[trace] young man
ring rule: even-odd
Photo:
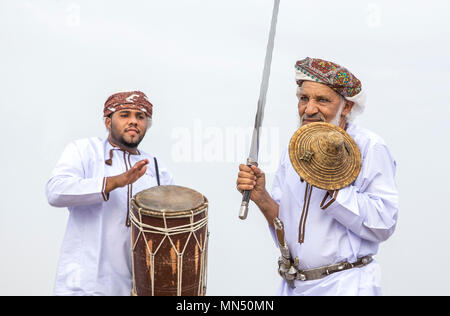
[[[377,263],[370,257],[377,254],[379,243],[389,238],[395,230],[398,210],[398,199],[395,178],[396,164],[383,140],[373,133],[354,124],[352,118],[364,109],[364,96],[360,81],[346,69],[334,63],[319,59],[307,58],[296,62],[296,72],[298,104],[301,125],[317,122],[327,122],[341,127],[354,139],[361,153],[362,163],[360,172],[354,183],[336,192],[328,192],[315,187],[311,192],[308,218],[302,216],[302,207],[305,202],[307,183],[301,179],[292,166],[287,150],[283,153],[270,195],[265,187],[265,175],[259,168],[240,165],[237,182],[237,189],[241,192],[245,190],[252,190],[251,199],[256,203],[269,223],[274,236],[273,221],[277,216],[284,224],[285,236],[292,258],[299,258],[298,273],[292,289],[284,279],[278,291],[278,295],[381,295],[379,268]],[[299,223],[306,218],[301,240],[299,238]],[[329,199],[323,204],[324,198]]]
[[[108,137],[104,139],[98,137],[73,141],[66,147],[47,184],[46,191],[49,203],[56,207],[67,207],[70,213],[66,232],[61,251],[54,292],[55,295],[130,295],[132,285],[130,231],[129,215],[130,209],[130,200],[136,193],[157,185],[173,184],[173,178],[166,168],[152,156],[137,148],[151,124],[153,107],[143,92],[137,91],[117,93],[108,98],[104,107],[105,126],[108,130]]]

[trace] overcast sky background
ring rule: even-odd
[[[210,201],[208,280],[208,295],[275,295],[280,279],[276,271],[278,254],[262,216],[252,203],[247,221],[237,219],[241,196],[234,188],[238,165],[246,161],[261,79],[273,0],[166,0],[162,1],[62,0],[0,0],[0,123],[2,142],[0,193],[0,295],[51,295],[59,253],[68,216],[67,210],[49,207],[45,195],[45,184],[65,145],[74,139],[107,135],[102,120],[103,103],[110,94],[124,90],[143,90],[154,105],[153,125],[140,147],[162,160],[174,174],[176,183],[202,192]],[[368,96],[367,109],[356,121],[384,138],[397,161],[397,181],[400,194],[400,211],[397,229],[393,237],[381,245],[377,259],[381,264],[384,295],[450,295],[450,277],[447,272],[450,259],[449,236],[450,207],[446,200],[449,190],[449,143],[450,3],[444,0],[416,1],[330,1],[281,0],[259,162],[267,174],[269,188],[281,153],[297,126],[294,62],[307,56],[332,60],[350,69],[362,82]]]

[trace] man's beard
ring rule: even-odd
[[[113,141],[119,143],[116,145],[123,145],[124,147],[133,149],[137,148],[140,143],[144,137],[146,133],[146,129],[142,132],[141,130],[140,133],[136,135],[136,137],[131,138],[131,141],[127,141],[124,136],[124,135],[120,133],[120,131],[115,128],[112,122],[111,123],[111,129],[110,131],[111,137]]]

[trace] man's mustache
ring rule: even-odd
[[[302,117],[302,121],[305,120],[319,120],[325,122],[326,120],[324,116],[319,112],[312,115],[309,115],[305,113]]]
[[[129,130],[133,130],[137,132],[139,134],[140,134],[140,130],[136,127],[132,126],[130,126],[124,130],[126,131],[124,132],[128,132]]]

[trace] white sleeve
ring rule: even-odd
[[[285,181],[286,173],[286,164],[284,163],[286,158],[287,152],[287,148],[282,155],[280,159],[279,167],[278,168],[275,175],[271,189],[270,194],[277,204],[280,205],[282,197],[282,187]],[[278,241],[275,230],[270,224],[269,226],[268,224],[270,233],[274,241],[276,246],[278,247]]]
[[[282,188],[286,178],[286,166],[285,161],[287,153],[287,148],[282,155],[280,159],[280,162],[274,178],[270,193],[271,197],[275,200],[278,205],[280,205],[282,197]]]
[[[358,186],[352,185],[339,190],[335,201],[327,204],[329,205],[325,210],[326,213],[333,217],[339,222],[361,238],[371,241],[380,242],[389,238],[395,230],[398,212],[398,195],[395,180],[396,164],[385,145],[377,144],[370,148],[363,162],[360,173],[361,179]]]
[[[104,202],[105,198],[102,192],[104,188],[105,180],[104,176],[100,176],[96,178],[86,178],[81,156],[76,144],[72,141],[65,149],[52,173],[51,177],[46,184],[46,193],[49,204],[56,207],[66,207],[88,205]]]

